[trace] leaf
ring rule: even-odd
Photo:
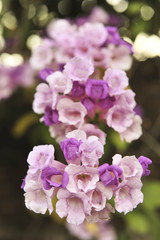
[[[119,152],[123,153],[127,148],[128,147],[128,143],[124,141],[122,142],[118,133],[113,131],[111,134],[110,138],[112,143],[116,148]]]
[[[19,118],[15,123],[13,127],[12,132],[15,137],[19,137],[23,136],[30,126],[31,126],[35,123],[38,122],[38,117],[33,113],[28,113],[24,115]]]
[[[130,229],[140,234],[144,234],[147,233],[149,228],[150,228],[148,220],[144,214],[138,213],[137,211],[135,212],[129,213],[129,214],[125,216]]]
[[[153,210],[158,207],[160,207],[160,181],[151,181],[149,182],[145,182],[143,189],[144,198],[143,207],[147,209],[145,210]]]

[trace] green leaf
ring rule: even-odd
[[[39,121],[38,119],[38,115],[37,117],[34,113],[28,113],[24,115],[19,118],[15,123],[13,127],[12,132],[15,137],[19,137],[23,136],[30,126],[31,126],[35,123]]]
[[[110,137],[112,143],[116,148],[119,152],[123,153],[127,148],[129,144],[128,143],[124,141],[122,142],[118,133],[113,131],[110,136]]]
[[[149,182],[145,182],[143,189],[144,199],[143,205],[142,206],[148,210],[153,210],[158,207],[160,207],[160,181],[151,181]]]
[[[126,221],[128,225],[131,230],[136,232],[140,234],[144,234],[148,232],[149,227],[150,228],[148,220],[145,215],[142,214],[137,212],[134,212],[130,213],[125,216],[126,217]]]

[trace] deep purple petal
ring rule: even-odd
[[[42,80],[46,80],[46,79],[49,75],[53,73],[53,70],[49,68],[46,68],[44,69],[39,72],[39,76]]]

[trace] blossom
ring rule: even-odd
[[[86,216],[87,221],[90,223],[94,223],[98,222],[107,221],[110,219],[110,213],[114,213],[115,212],[113,206],[112,208],[111,204],[107,203],[105,207],[106,208],[104,208],[100,211],[95,211],[93,208],[90,215]]]
[[[99,141],[103,144],[101,145],[104,145],[106,141],[106,136],[108,135],[101,130],[95,125],[94,124],[86,123],[87,124],[83,124],[81,128],[82,131],[83,129],[84,133],[85,131],[86,137],[93,136],[97,136]]]
[[[54,158],[54,147],[51,145],[38,145],[40,146],[35,146],[31,152],[30,152],[28,156],[27,161],[30,165],[33,168],[29,171],[35,172],[39,169],[41,169],[49,165],[53,164]]]
[[[62,150],[63,150],[64,155],[67,162],[70,163],[70,162],[72,163],[76,163],[74,162],[78,159],[79,155],[79,148],[82,142],[80,141],[78,141],[74,138],[68,138],[70,139],[66,139],[62,141],[61,141],[60,145]]]
[[[66,186],[67,190],[74,193],[78,193],[80,191],[87,192],[95,188],[96,186],[96,184],[99,180],[98,172],[96,168],[82,166],[73,164],[69,164],[65,169],[66,172],[68,173],[69,179],[68,185]]]
[[[84,118],[87,112],[84,106],[79,102],[74,102],[68,98],[64,98],[60,100],[57,105],[57,108],[59,116],[59,121],[60,121],[69,125],[76,125],[81,126],[83,124],[84,120]]]
[[[46,80],[49,75],[53,73],[53,70],[50,68],[46,68],[42,69],[39,73],[39,77],[43,80]]]
[[[79,28],[79,33],[80,37],[85,38],[85,41],[89,44],[87,45],[99,46],[103,45],[106,39],[108,34],[106,29],[102,23],[92,23],[86,22],[88,23],[85,23],[81,26]]]
[[[36,91],[36,92],[34,96],[33,107],[34,112],[38,113],[39,114],[45,113],[44,112],[46,107],[50,106],[51,108],[54,105],[57,97],[57,93],[55,91],[53,95],[53,91],[50,88],[46,83],[41,83],[37,86]]]
[[[110,108],[106,114],[106,120],[107,124],[115,130],[120,133],[125,131],[126,129],[132,125],[133,121],[133,119],[134,113],[129,109],[124,106],[123,106],[116,105],[111,108]]]
[[[107,82],[108,88],[108,89],[110,96],[117,95],[118,95],[124,92],[124,90],[128,85],[128,77],[127,77],[125,72],[120,69],[113,68],[115,69],[108,68],[105,73],[103,79]]]
[[[56,91],[62,93],[66,94],[69,93],[72,88],[73,83],[72,83],[71,79],[65,76],[62,72],[58,71],[55,72],[49,75],[48,76],[46,79],[47,83],[48,82],[51,89]]]
[[[142,184],[141,180],[137,178],[132,178],[125,180],[121,183],[119,185],[115,191],[114,193],[115,197],[115,208],[119,213],[124,212],[124,214],[126,214],[136,208],[138,204],[143,202],[143,193],[141,192]]]
[[[45,114],[43,118],[43,119],[45,123],[45,125],[49,126],[55,123],[60,123],[58,119],[59,119],[58,111],[56,110],[52,110],[52,108],[48,106],[45,108]]]
[[[138,159],[138,160],[140,163],[143,169],[143,171],[142,176],[146,176],[150,175],[150,170],[148,168],[148,164],[149,166],[152,162],[150,159],[144,156],[140,156]]]
[[[111,187],[105,187],[103,183],[101,182],[97,182],[96,187],[96,188],[88,192],[87,194],[89,197],[92,204],[92,208],[96,211],[100,211],[106,207],[106,202],[111,199],[111,198],[113,195],[113,191]]]
[[[82,142],[82,143],[79,148],[79,152],[82,164],[85,166],[98,166],[99,162],[98,159],[101,158],[104,152],[104,149],[102,144],[98,139],[96,136],[90,136],[86,141]]]
[[[93,65],[91,61],[87,59],[78,57],[74,57],[65,65],[64,69],[64,73],[74,81],[86,81],[91,74],[93,73],[94,69]]]
[[[133,123],[128,127],[127,126],[126,130],[120,133],[120,137],[123,142],[124,138],[128,143],[132,142],[134,140],[138,139],[142,134],[142,128],[141,123],[142,125],[142,120],[140,116],[136,115],[135,115],[133,119]]]
[[[42,41],[40,45],[39,45],[33,49],[32,55],[30,59],[30,63],[33,68],[34,69],[39,70],[46,67],[46,65],[50,64],[51,60],[52,62],[53,56],[52,52],[51,50],[53,46],[52,40],[51,42],[50,39],[46,39]]]
[[[121,177],[121,183],[119,183],[118,187],[114,189],[115,203],[115,209],[119,212],[124,212],[125,214],[133,210],[133,208],[137,207],[138,204],[143,202],[143,194],[141,191],[142,185],[141,178],[143,170],[141,165],[138,160],[135,156],[127,156],[123,158],[122,157],[121,155],[117,154],[113,157],[113,164],[117,164],[123,171],[123,173]]]
[[[51,200],[55,193],[53,188],[47,191],[43,188],[42,181],[40,177],[41,172],[40,171],[40,170],[33,174],[29,170],[28,173],[25,179],[25,184],[24,188],[25,194],[24,193],[25,200],[25,204],[28,209],[33,211],[37,213],[45,214],[48,208],[50,215],[53,210],[52,202]]]
[[[107,97],[108,89],[106,82],[102,80],[88,79],[86,86],[86,92],[88,96],[94,99],[103,99]]]
[[[122,170],[119,166],[112,164],[110,167],[109,164],[106,163],[102,165],[98,168],[99,175],[101,180],[105,186],[110,185],[114,185],[118,186],[119,182],[119,179],[122,174]]]
[[[142,172],[143,170],[141,165],[138,160],[134,155],[132,156],[126,156],[122,158],[122,156],[120,154],[116,154],[112,157],[113,161],[112,163],[118,166],[123,170],[123,174],[122,178],[129,179],[127,178],[135,177],[141,179]]]
[[[68,175],[64,170],[63,174],[61,170],[60,172],[60,170],[55,168],[56,167],[52,167],[52,168],[48,166],[49,167],[44,168],[42,171],[41,178],[43,181],[43,185],[44,189],[48,190],[49,189],[53,187],[58,187],[62,186],[64,189],[68,183]]]
[[[91,205],[90,205],[88,197],[83,192],[73,193],[70,192],[64,189],[60,189],[57,194],[58,201],[56,205],[56,211],[58,215],[62,218],[65,217],[67,217],[67,221],[68,223],[78,225],[84,222],[87,213],[87,215],[89,215],[91,210]]]

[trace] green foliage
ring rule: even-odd
[[[143,189],[144,197],[143,207],[147,210],[152,210],[152,211],[159,207],[160,209],[160,182],[158,181],[152,181],[148,182],[145,182]]]
[[[149,222],[146,216],[144,215],[146,214],[143,214],[137,211],[134,211],[130,213],[125,216],[126,218],[127,223],[129,227],[132,231],[137,232],[139,234],[144,234],[148,232],[149,230],[149,226],[150,228]]]

